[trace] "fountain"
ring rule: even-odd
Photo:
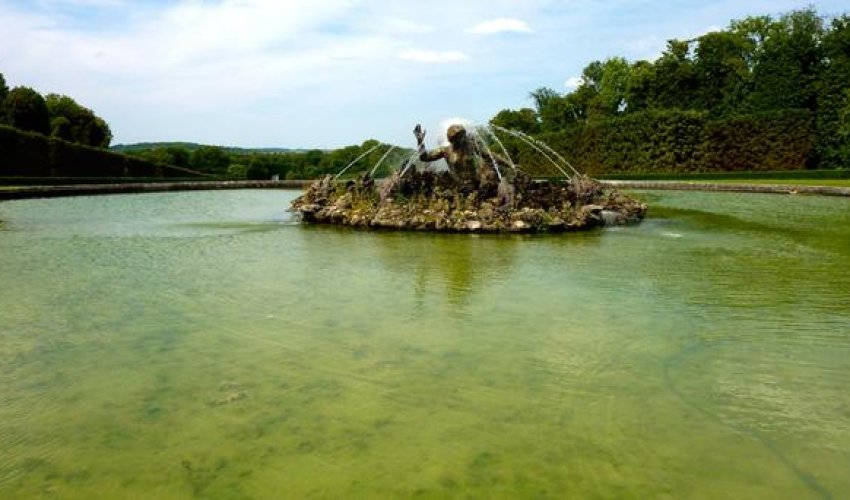
[[[581,173],[548,145],[521,132],[494,126],[452,124],[447,131],[448,145],[429,151],[424,146],[425,131],[418,124],[414,130],[418,147],[384,179],[375,180],[375,173],[396,147],[390,147],[373,167],[355,178],[343,182],[340,177],[359,161],[377,148],[372,148],[347,165],[336,176],[328,175],[312,184],[303,195],[292,201],[292,210],[298,212],[305,222],[343,225],[361,228],[451,232],[495,233],[507,232],[518,233],[574,231],[608,225],[620,225],[638,222],[644,217],[646,205],[619,192],[605,189],[600,183]],[[558,172],[554,179],[534,179],[512,160],[498,133],[519,141],[532,149]],[[443,159],[450,167],[444,171],[435,170],[429,165]]]

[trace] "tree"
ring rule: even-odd
[[[108,148],[112,140],[113,136],[110,128],[106,122],[101,117],[96,117],[95,121],[91,126],[89,133],[89,144],[96,147],[104,148]]]
[[[820,161],[829,166],[850,166],[850,15],[843,15],[832,20],[830,28],[823,38],[822,45],[824,61],[817,79],[816,149]]]
[[[540,122],[537,113],[532,108],[523,108],[518,110],[504,109],[500,111],[497,115],[490,120],[490,124],[497,126],[522,132],[528,134],[533,134],[539,132],[540,128]]]
[[[844,105],[839,113],[839,125],[837,134],[838,139],[830,151],[831,155],[828,159],[839,165],[844,166],[850,164],[850,89],[846,89],[844,93]]]
[[[629,80],[627,85],[625,98],[627,105],[626,111],[630,113],[644,110],[650,107],[652,103],[655,71],[653,64],[647,61],[644,60],[635,62],[631,67]]]
[[[630,64],[623,57],[615,57],[607,60],[603,63],[596,62],[584,70],[586,85],[591,85],[595,91],[595,95],[589,97],[587,109],[588,119],[596,119],[614,116],[625,110],[627,106],[626,100],[631,70]],[[586,80],[591,77],[595,80]]]
[[[48,135],[50,131],[50,121],[44,98],[36,91],[27,87],[19,86],[9,91],[4,100],[6,123],[16,128]]]
[[[571,118],[573,114],[570,110],[569,104],[566,98],[551,88],[541,87],[529,94],[535,103],[536,111],[540,121],[540,131],[553,131],[561,129],[575,120]]]
[[[73,141],[72,132],[72,125],[69,119],[63,116],[58,116],[50,120],[51,131],[50,135],[67,141]]]
[[[167,164],[182,167],[188,167],[190,164],[190,153],[187,149],[180,147],[172,146],[164,148],[168,158]]]
[[[48,94],[45,99],[51,122],[51,135],[80,144],[104,148],[108,146],[112,138],[111,130],[106,122],[89,109],[80,105],[73,99],[67,96],[56,94]],[[60,118],[65,119],[56,121]]]
[[[653,65],[654,70],[651,83],[651,99],[653,107],[687,109],[694,109],[697,99],[698,80],[692,59],[690,57],[690,41],[670,40],[664,53]]]
[[[755,42],[743,33],[731,31],[720,31],[709,33],[698,38],[695,53],[694,67],[697,84],[695,107],[720,115],[724,115],[738,109],[750,90],[752,83],[751,63],[756,46]]]
[[[0,73],[0,125],[6,122],[5,104],[4,102],[7,95],[9,91],[2,73]]]
[[[0,73],[0,102],[2,102],[6,97],[9,91],[9,90],[4,77],[2,73]]]
[[[816,89],[815,81],[823,62],[821,41],[824,36],[823,22],[812,9],[790,12],[779,19],[759,28],[765,32],[757,36],[764,38],[755,56],[753,70],[754,87],[749,97],[750,108],[754,111],[764,111],[780,109],[797,108],[816,109]]]
[[[231,162],[230,156],[225,152],[223,148],[214,146],[203,146],[194,151],[191,156],[190,165],[195,169],[200,171],[216,173],[226,173],[227,169]]]
[[[270,177],[270,172],[269,163],[263,155],[255,155],[257,154],[251,156],[245,174],[246,178],[254,180],[267,179]]]

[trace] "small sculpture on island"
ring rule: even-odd
[[[342,183],[336,180],[351,164],[335,177],[328,175],[312,184],[305,193],[292,202],[292,210],[299,212],[305,222],[342,225],[363,228],[448,232],[495,233],[522,233],[575,231],[607,225],[620,225],[638,222],[645,216],[646,205],[617,191],[607,190],[598,182],[573,170],[575,175],[569,176],[552,157],[565,161],[547,146],[524,134],[506,129],[499,129],[524,141],[556,166],[565,176],[557,180],[534,180],[514,164],[506,152],[504,157],[494,153],[478,133],[469,133],[463,125],[453,124],[447,130],[448,145],[429,151],[424,146],[425,131],[417,124],[414,130],[418,149],[386,179],[376,181],[372,176],[378,166],[354,179]],[[440,160],[446,160],[449,170],[414,169],[415,157],[426,164]],[[485,131],[501,145],[491,128]]]

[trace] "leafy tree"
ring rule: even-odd
[[[164,149],[167,154],[168,152],[168,161],[165,163],[177,167],[189,167],[189,160],[191,156],[188,149],[175,146],[171,146]]]
[[[817,113],[816,120],[817,138],[816,147],[819,160],[828,166],[845,166],[850,165],[850,106],[850,34],[850,16],[844,15],[832,20],[830,29],[825,35],[822,42],[824,61],[817,79]]]
[[[223,148],[215,146],[203,146],[194,151],[191,155],[190,164],[193,168],[200,171],[216,173],[225,173],[231,162],[230,156],[225,152]]]
[[[645,110],[651,106],[653,98],[655,70],[653,64],[644,60],[635,62],[631,67],[630,76],[626,90],[625,98],[627,105],[626,111],[630,113]]]
[[[0,73],[0,101],[4,100],[9,91],[9,90],[4,77],[2,73]]]
[[[540,128],[540,124],[537,113],[532,108],[523,108],[518,110],[504,109],[500,111],[497,115],[490,120],[490,124],[509,129],[515,130],[529,134],[533,134],[539,132]]]
[[[95,120],[88,123],[84,137],[88,138],[88,144],[91,146],[103,148],[107,148],[111,142],[112,138],[112,133],[107,123],[101,117],[95,117]]]
[[[843,95],[844,106],[839,110],[838,123],[838,128],[836,136],[837,140],[832,144],[830,144],[829,155],[828,159],[838,165],[843,166],[850,164],[850,89],[846,89]]]
[[[51,134],[60,138],[81,144],[96,147],[108,147],[112,137],[111,130],[104,120],[94,114],[91,110],[80,105],[70,97],[57,94],[48,94],[45,99],[51,121]],[[65,119],[56,122],[60,117]]]
[[[271,176],[270,172],[269,163],[263,155],[252,155],[249,161],[245,174],[248,179],[258,180],[263,179],[267,179]]]
[[[594,62],[584,70],[585,85],[591,86],[595,92],[588,100],[587,113],[589,119],[598,119],[615,116],[625,110],[627,106],[626,100],[631,70],[630,64],[621,57],[607,59],[604,63]]]
[[[535,103],[536,111],[540,121],[540,127],[541,131],[552,131],[561,129],[570,123],[575,121],[572,117],[570,106],[566,98],[551,88],[541,87],[529,94]]]
[[[8,94],[9,90],[6,83],[2,73],[0,73],[0,124],[4,123],[6,122],[5,106],[4,100]]]
[[[4,101],[5,114],[7,123],[14,127],[47,135],[50,131],[50,124],[48,112],[44,98],[36,91],[27,87],[19,86],[9,91]]]
[[[131,151],[129,154],[141,157],[149,161],[160,164],[184,167],[190,167],[190,152],[185,148],[174,146],[168,147],[156,147],[149,149]]]
[[[764,39],[755,55],[753,70],[753,90],[749,98],[750,110],[761,111],[792,108],[804,108],[812,110],[816,108],[815,80],[823,60],[821,41],[824,36],[823,22],[812,9],[790,12],[779,19],[759,28],[764,32],[758,36]]]
[[[698,38],[695,53],[694,71],[698,86],[696,96],[695,107],[710,111],[715,114],[723,115],[738,109],[748,93],[752,84],[751,66],[756,46],[755,42],[743,33],[731,31],[720,31],[709,33]]]
[[[678,109],[694,109],[695,107],[698,84],[697,73],[692,60],[689,55],[691,49],[688,41],[671,40],[662,56],[654,64],[654,71],[650,85],[651,90],[650,99],[654,107]]]
[[[72,125],[69,119],[64,116],[58,116],[50,120],[51,131],[50,135],[68,141],[73,141]]]

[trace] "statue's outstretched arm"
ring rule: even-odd
[[[417,124],[413,131],[416,138],[419,155],[419,160],[427,162],[432,162],[446,157],[447,155],[445,149],[441,148],[431,151],[427,151],[424,144],[425,131],[420,124]]]

